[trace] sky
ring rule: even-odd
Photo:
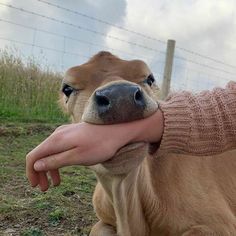
[[[32,56],[41,66],[47,66],[63,73],[69,67],[83,63],[94,54],[101,50],[107,50],[127,60],[136,59],[142,59],[149,65],[155,76],[158,84],[162,82],[165,60],[166,43],[168,39],[174,39],[176,43],[172,80],[172,90],[179,90],[186,89],[196,91],[224,85],[230,80],[236,80],[236,4],[235,0],[144,0],[66,0],[0,0],[0,49],[7,47],[14,52],[25,58]]]

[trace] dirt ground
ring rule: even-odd
[[[0,235],[12,236],[19,235],[23,236],[62,235],[88,235],[92,225],[96,220],[92,205],[92,195],[96,180],[94,174],[89,170],[83,167],[76,167],[64,168],[62,171],[62,183],[59,187],[53,188],[44,193],[30,187],[25,176],[25,154],[29,151],[44,139],[57,125],[35,124],[8,124],[0,125]]]

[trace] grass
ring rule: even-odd
[[[31,59],[24,63],[21,58],[13,55],[18,55],[14,51],[0,50],[0,235],[11,236],[39,236],[64,235],[68,236],[75,235],[88,235],[91,226],[96,220],[92,205],[92,195],[96,180],[92,172],[86,168],[80,167],[63,168],[62,173],[62,184],[56,188],[50,188],[45,194],[36,189],[31,188],[25,176],[25,155],[33,148],[49,135],[57,126],[63,123],[68,122],[68,118],[61,112],[57,103],[62,78],[61,74],[54,73],[47,68],[42,68]]]
[[[0,126],[0,219],[0,235],[17,235],[30,236],[53,235],[88,235],[91,226],[96,220],[92,205],[92,194],[96,181],[92,172],[86,168],[82,167],[72,167],[63,169],[62,174],[62,184],[58,187],[49,189],[45,194],[36,189],[32,189],[29,185],[25,176],[25,154],[45,138],[57,126],[54,124],[34,124],[16,123],[18,124],[8,123]]]
[[[60,122],[66,122],[68,119],[60,110],[57,102],[62,79],[62,75],[51,71],[47,68],[41,68],[40,65],[35,62],[31,59],[28,59],[26,63],[23,63],[21,57],[13,56],[18,54],[16,52],[9,50],[0,50],[0,122],[7,121],[36,122],[45,122],[49,123]]]
[[[28,229],[21,233],[21,236],[43,236],[43,232],[39,229],[34,227],[30,227],[32,228]]]

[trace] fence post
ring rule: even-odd
[[[165,62],[164,74],[162,86],[161,93],[161,99],[165,99],[169,93],[171,80],[172,70],[174,56],[175,46],[175,40],[168,40],[167,43],[166,57]]]

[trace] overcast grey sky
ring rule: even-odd
[[[159,81],[161,81],[165,57],[166,39],[176,39],[176,47],[173,76],[173,89],[198,87],[198,89],[210,88],[216,85],[223,86],[229,80],[236,79],[236,67],[228,66],[195,54],[197,53],[210,57],[230,65],[236,65],[236,0],[230,0],[147,0],[143,1],[137,0],[44,0],[50,3],[85,14],[87,17],[57,8],[38,0],[0,0],[0,48],[14,45],[20,50],[22,55],[34,55],[42,64],[46,64],[57,70],[63,71],[68,67],[85,62],[88,57],[101,50],[108,50],[121,57],[128,59],[137,58],[142,59],[149,64]],[[152,40],[112,26],[116,25],[158,39]],[[24,10],[31,11],[55,19],[64,23],[25,12]],[[10,5],[23,10],[16,9],[2,5],[1,3]],[[110,24],[106,24],[90,18],[97,18]],[[187,49],[195,53],[190,53],[179,48]],[[13,23],[21,24],[26,27],[12,24]],[[41,31],[47,31],[54,34],[50,34]],[[187,60],[177,59],[181,57]],[[5,39],[14,40],[10,42]]]

